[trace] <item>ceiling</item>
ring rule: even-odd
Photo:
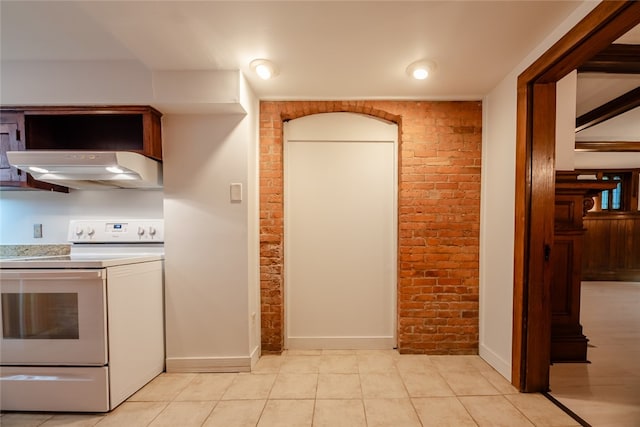
[[[1,0],[1,60],[136,60],[152,70],[243,70],[260,99],[479,99],[488,92],[555,28],[583,2],[579,1],[337,1],[119,1],[25,1]],[[281,73],[272,81],[261,81],[250,72],[249,63],[254,58],[268,58],[278,65]],[[425,58],[435,61],[438,68],[427,81],[414,81],[404,72],[410,63]]]
[[[577,101],[576,115],[580,117],[615,99],[640,87],[640,74],[626,74],[595,72],[579,72],[577,83]],[[576,141],[621,141],[636,142],[640,141],[640,107],[636,107],[621,114],[615,115],[599,124],[585,129],[576,134]],[[640,24],[614,42],[618,45],[640,45]],[[640,61],[640,57],[631,58],[636,64]]]
[[[0,56],[3,61],[137,61],[150,70],[242,70],[259,99],[285,100],[360,99],[394,99],[457,100],[480,99],[498,84],[533,49],[580,5],[583,1],[480,1],[406,1],[249,1],[83,0],[61,1],[1,0],[0,5]],[[577,117],[640,85],[640,75],[580,73],[578,77]],[[279,66],[279,76],[269,81],[261,81],[250,71],[249,62],[257,58],[268,58]],[[437,68],[426,81],[411,80],[406,72],[408,64],[421,59],[435,60]],[[602,125],[577,133],[577,139],[630,139],[607,130],[605,135],[593,135]],[[617,41],[629,44],[640,44],[640,26]],[[632,123],[640,123],[640,108],[623,114]],[[640,140],[639,124],[630,130]]]

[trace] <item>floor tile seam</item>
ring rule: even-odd
[[[365,427],[369,425],[369,421],[368,420],[366,407],[364,397],[362,399],[362,407],[364,414]]]
[[[164,402],[151,402],[154,403],[163,403],[164,405],[164,406],[153,418],[153,419],[149,421],[146,425],[146,426],[150,426],[169,406],[171,403],[171,401],[167,402],[166,401]]]
[[[192,401],[190,402],[211,401],[220,401],[230,386],[231,384],[230,382],[220,393],[218,398],[210,399],[179,399],[179,398],[186,389],[186,388],[178,393],[171,401],[172,402],[187,402]]]
[[[267,405],[268,400],[264,400],[264,402],[260,411],[260,413],[257,419],[255,425],[258,426],[263,415]],[[263,400],[261,399],[255,399],[258,400]]]
[[[395,370],[398,376],[399,377],[405,392],[408,398],[411,399],[411,395],[405,381],[395,363],[394,364]],[[414,406],[414,411],[416,414],[418,420],[420,420],[420,419]],[[413,403],[412,406],[413,408]]]
[[[472,421],[476,426],[481,426],[478,422],[473,416],[465,405],[460,400],[457,396],[453,395],[455,396],[444,396],[434,397],[437,398],[441,398],[439,399],[445,398],[449,399],[451,398],[455,398],[457,402],[461,405],[464,410],[469,416]],[[412,406],[414,406],[414,409],[417,414],[417,409],[415,405],[414,399],[420,399],[418,398],[410,398]],[[418,418],[420,422],[422,426],[422,422],[418,413]]]
[[[380,369],[382,370],[365,371],[361,371],[359,365],[358,368],[358,374],[362,375],[363,374],[373,374],[388,373],[392,370],[390,368]],[[399,375],[400,375],[400,369],[399,371],[395,365],[393,367],[393,372],[394,372]]]
[[[503,393],[496,387],[487,379],[484,377],[482,377],[493,390],[495,392],[480,394],[476,396],[486,396],[499,395],[503,395],[506,393]],[[466,396],[469,394],[460,394],[455,391],[453,386],[451,384],[447,379],[447,378],[443,376],[444,381],[446,382],[449,387],[456,395]]]
[[[456,396],[456,393],[450,384],[440,371],[436,370],[436,373],[435,373],[446,385],[449,390],[452,394],[452,395]]]
[[[457,393],[456,394],[454,390],[454,395],[457,397],[481,397],[500,396],[505,397],[506,400],[505,394],[498,392],[494,394],[473,394]]]
[[[313,404],[311,416],[311,426],[313,426],[315,417],[316,407],[316,400],[318,400],[314,398],[313,400]],[[317,386],[316,388],[316,395],[317,393]]]
[[[42,423],[37,424],[37,426],[41,426],[54,417],[53,413],[52,415],[48,415],[50,416],[41,422]],[[2,425],[1,420],[3,414],[1,415],[0,416],[0,425]]]
[[[477,426],[481,426],[480,421],[476,419],[464,403],[464,402],[460,400],[458,396],[455,396],[460,403],[471,418]],[[527,421],[531,423],[534,427],[537,425],[534,423],[527,417],[511,402],[503,395],[500,396],[510,405],[515,408],[517,412],[524,416]],[[495,395],[474,395],[472,396],[459,396],[462,397],[492,397]]]
[[[220,401],[221,400],[217,400],[211,408],[206,417],[204,417],[203,422],[202,420],[201,426],[204,426],[207,421],[212,414],[215,409],[219,405]]]
[[[533,419],[532,419],[522,410],[514,403],[504,395],[502,395],[502,398],[509,403],[512,407],[516,409],[516,411],[520,413],[526,420],[530,422],[532,426],[536,426],[536,424]],[[533,393],[536,394],[540,395],[540,393]]]
[[[401,382],[406,394],[406,397],[410,397],[404,381],[400,375],[396,368],[396,373],[400,379]],[[361,394],[363,399],[365,399],[364,392],[362,385],[362,375],[360,372],[359,376],[360,388]],[[385,371],[381,371],[383,372],[368,372],[364,373],[365,375],[376,374],[383,374],[388,373]],[[391,397],[388,399],[397,399],[400,397]],[[386,398],[384,397],[372,397],[373,399],[378,398]],[[403,398],[405,397],[401,397],[399,398]]]
[[[421,426],[425,426],[424,425],[417,409],[414,402],[413,398],[409,395],[409,397],[408,399],[410,404],[413,409],[415,415],[417,419]],[[407,392],[408,394],[408,389]]]
[[[414,398],[414,397],[418,398],[425,397],[425,398],[432,397],[446,397],[455,396],[455,393],[451,387],[442,376],[437,373],[435,373],[436,376],[437,374],[440,378],[445,384],[450,392],[451,393],[447,395],[423,396],[412,395],[406,383],[406,381],[405,377],[401,374],[400,373],[400,377],[410,398]],[[421,371],[416,373],[421,374]]]
[[[322,397],[314,399],[316,400],[325,401],[353,401],[357,400],[362,401],[365,399],[362,397],[351,397],[347,398],[331,397],[326,398]]]

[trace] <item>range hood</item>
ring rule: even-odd
[[[162,167],[160,162],[134,152],[120,151],[76,151],[54,150],[28,150],[24,151],[7,151],[7,157],[11,165],[30,174],[37,180],[60,185],[75,189],[99,189],[122,188],[151,189],[162,188]]]

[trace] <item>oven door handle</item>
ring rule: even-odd
[[[34,269],[28,270],[0,270],[0,277],[4,280],[77,280],[98,279],[102,279],[106,278],[106,271],[103,269],[87,270],[73,269],[75,270],[53,269],[44,269],[42,270]]]

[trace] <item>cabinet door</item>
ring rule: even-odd
[[[59,185],[47,183],[35,180],[31,175],[10,165],[7,155],[7,151],[24,151],[26,148],[24,126],[24,114],[20,111],[10,111],[0,111],[0,188],[7,189],[23,190],[38,189],[69,193],[68,188]]]
[[[0,123],[0,181],[4,181],[17,182],[26,181],[26,174],[20,172],[14,167],[10,166],[7,156],[7,151],[20,151],[24,150],[24,143],[21,139],[19,123],[15,122],[16,123]]]

